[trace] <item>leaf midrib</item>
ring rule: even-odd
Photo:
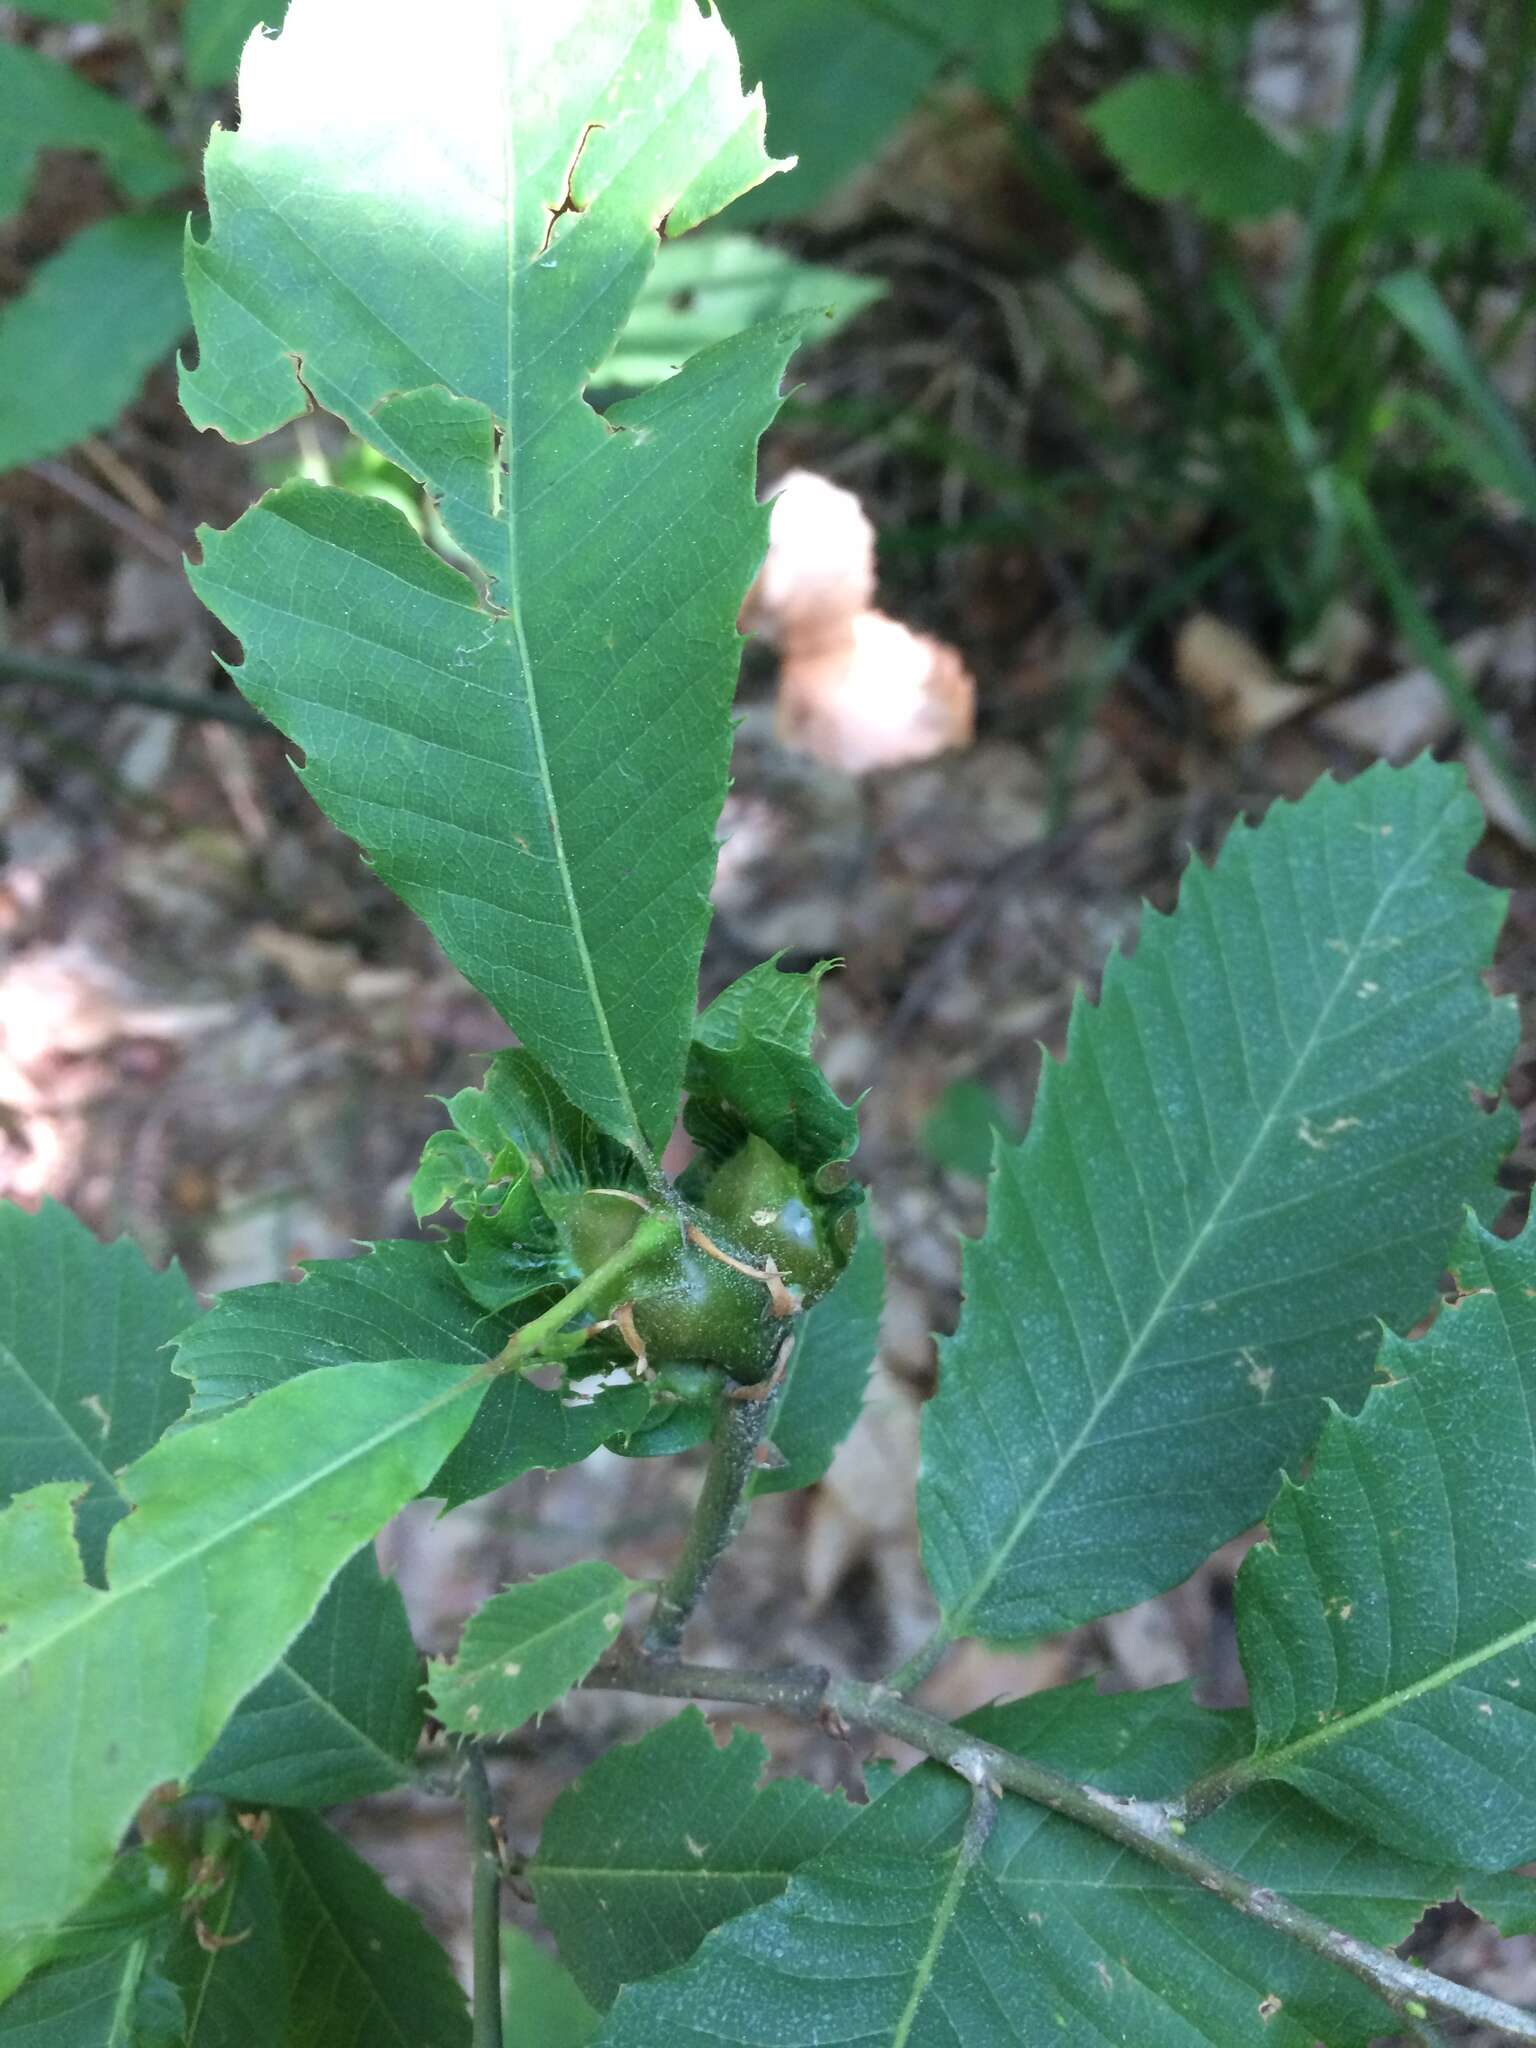
[[[891,2048],[905,2048],[936,1970],[940,1954],[959,1905],[965,1884],[975,1865],[977,1852],[972,1843],[972,1834],[968,1827],[966,1838],[953,1851],[954,1864],[937,1905],[928,1942],[916,1966],[911,1993],[891,2035]]]
[[[1348,983],[1358,973],[1380,917],[1443,836],[1443,814],[1383,892],[1340,973],[1309,1034],[1244,1155],[1145,1320],[1108,1386],[1096,1399],[1085,1422],[1030,1501],[1022,1506],[1008,1533],[958,1609],[946,1621],[951,1636],[967,1633],[970,1620],[1066,1473],[1073,1467],[1107,1410],[1136,1369],[1137,1362],[1204,1249],[1221,1224],[1232,1199],[1258,1158],[1297,1082],[1316,1050],[1324,1029]]]
[[[367,1961],[359,1953],[345,1924],[333,1911],[329,1899],[315,1880],[291,1832],[285,1831],[284,1845],[291,1871],[306,1891],[316,1915],[327,1927],[361,1989],[362,1997],[402,2048],[413,2048],[413,2044],[388,2003],[376,1986]]]
[[[272,1668],[271,1676],[288,1678],[307,1697],[307,1701],[333,1720],[353,1739],[355,1744],[367,1750],[388,1766],[397,1785],[406,1782],[410,1775],[408,1767],[379,1744],[361,1724],[352,1720],[295,1668],[289,1659],[285,1658]]]
[[[506,533],[506,603],[537,766],[539,783],[545,800],[554,861],[587,994],[628,1128],[616,1135],[631,1147],[653,1185],[660,1170],[638,1116],[600,991],[576,895],[551,772],[525,627],[517,522],[517,487],[510,467],[521,447],[517,423],[517,282],[521,271],[515,241],[515,123],[509,116],[502,121],[503,220],[506,287],[505,316],[505,387],[507,416],[502,426],[509,470],[502,493],[501,510]],[[508,85],[513,75],[508,16],[500,17],[502,76]]]
[[[1280,1747],[1257,1753],[1248,1765],[1240,1766],[1233,1776],[1247,1782],[1281,1774],[1294,1760],[1351,1734],[1429,1694],[1452,1684],[1483,1664],[1492,1661],[1536,1638],[1536,1616],[1500,1637],[1407,1684]]]
[[[61,1406],[39,1386],[15,1351],[0,1342],[0,1369],[11,1368],[21,1385],[31,1396],[40,1410],[57,1422],[60,1434],[92,1469],[90,1475],[82,1475],[83,1483],[88,1486],[105,1485],[112,1493],[117,1491],[113,1474],[100,1457],[88,1444],[79,1429],[72,1425]]]

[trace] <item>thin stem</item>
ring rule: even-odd
[[[493,1799],[485,1763],[477,1744],[466,1743],[460,1784],[472,1862],[472,2048],[503,2048],[500,1922],[501,1861],[500,1845],[493,1820]]]
[[[622,1299],[622,1282],[632,1269],[659,1250],[680,1228],[676,1219],[661,1211],[644,1215],[631,1237],[613,1254],[567,1292],[551,1309],[518,1329],[490,1363],[495,1371],[523,1370],[555,1356],[569,1355],[585,1341],[585,1332],[578,1334],[577,1342],[561,1341],[560,1334],[576,1314],[593,1307],[600,1315]]]
[[[105,663],[60,660],[6,648],[0,650],[0,678],[34,682],[110,704],[132,704],[195,720],[210,720],[264,733],[272,730],[268,720],[241,699],[179,689],[118,671]]]
[[[884,1680],[885,1688],[895,1694],[904,1696],[919,1687],[935,1669],[949,1648],[952,1638],[947,1625],[941,1622],[909,1658]]]
[[[777,1402],[771,1394],[763,1399],[721,1399],[717,1411],[705,1477],[682,1552],[661,1587],[644,1637],[644,1652],[655,1659],[676,1659],[684,1633],[721,1557],[739,1532],[749,1506],[748,1493],[758,1447],[763,1440]]]
[[[1404,2019],[1419,2027],[1435,2018],[1463,2020],[1501,2031],[1511,2043],[1536,2048],[1536,2015],[1434,1975],[1354,1937],[1217,1862],[1186,1839],[1184,1822],[1172,1805],[1110,1795],[994,1746],[898,1698],[888,1687],[834,1677],[818,1667],[743,1673],[675,1662],[656,1664],[622,1649],[605,1660],[586,1682],[590,1685],[666,1696],[731,1702],[776,1709],[796,1718],[858,1724],[891,1736],[954,1768],[972,1784],[994,1782],[1083,1826],[1225,1900],[1240,1912],[1356,1977]]]
[[[80,475],[64,463],[45,458],[28,465],[28,472],[53,486],[114,527],[152,556],[180,572],[185,568],[185,558],[181,547],[173,537],[154,526],[138,512],[89,479]]]

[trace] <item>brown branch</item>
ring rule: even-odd
[[[776,1408],[776,1400],[733,1400],[725,1396],[717,1406],[709,1463],[682,1553],[660,1588],[644,1637],[644,1649],[649,1659],[675,1660],[688,1624],[722,1556],[738,1533],[749,1505],[748,1492],[758,1450]]]
[[[623,1647],[609,1656],[586,1681],[588,1685],[669,1697],[710,1700],[770,1708],[803,1720],[841,1720],[894,1737],[958,1771],[971,1785],[988,1781],[1046,1807],[1226,1900],[1238,1911],[1358,1978],[1423,2038],[1425,2023],[1441,2017],[1498,2029],[1511,2044],[1536,2048],[1536,2015],[1428,1972],[1330,1925],[1327,1921],[1215,1861],[1189,1841],[1175,1809],[1167,1804],[1111,1795],[998,1748],[903,1700],[886,1686],[831,1676],[820,1667],[799,1667],[777,1672],[738,1672],[671,1661],[658,1663]]]

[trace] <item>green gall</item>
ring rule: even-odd
[[[634,1334],[653,1363],[717,1367],[748,1384],[770,1374],[784,1326],[774,1315],[769,1287],[739,1268],[755,1266],[749,1251],[707,1232],[714,1253],[689,1240],[684,1219],[679,1216],[676,1234],[625,1272],[610,1308],[629,1303]],[[573,1205],[564,1225],[568,1252],[581,1274],[588,1275],[626,1246],[646,1213],[639,1205],[611,1193],[590,1190]],[[613,1332],[604,1347],[615,1355],[625,1355],[624,1337]]]
[[[803,1173],[764,1140],[752,1134],[702,1182],[696,1205],[677,1212],[676,1234],[625,1270],[611,1302],[594,1311],[599,1318],[627,1303],[626,1330],[606,1332],[597,1340],[606,1354],[623,1356],[631,1338],[640,1344],[652,1366],[716,1368],[749,1385],[769,1377],[797,1312],[823,1296],[837,1279],[851,1250],[857,1222],[843,1199],[814,1192]],[[629,1245],[648,1210],[645,1205],[615,1190],[588,1189],[572,1202],[561,1223],[566,1252],[579,1274],[590,1275]]]
[[[825,1201],[808,1187],[803,1174],[760,1137],[750,1134],[738,1150],[714,1172],[705,1190],[702,1205],[708,1217],[719,1220],[738,1244],[760,1263],[771,1258],[786,1283],[800,1295],[802,1307],[820,1298],[834,1282],[847,1258],[828,1232]]]

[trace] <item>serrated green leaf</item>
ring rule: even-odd
[[[188,82],[198,90],[219,85],[234,77],[240,55],[249,36],[263,24],[274,30],[280,27],[288,0],[185,0],[181,25],[184,66]]]
[[[155,1273],[128,1240],[104,1247],[66,1210],[48,1202],[35,1214],[0,1206],[0,1382],[6,1390],[0,1434],[0,1502],[45,1480],[77,1480],[90,1488],[75,1509],[75,1527],[89,1579],[98,1583],[108,1529],[127,1510],[116,1472],[155,1443],[185,1404],[185,1385],[170,1371],[169,1340],[188,1331],[201,1311],[178,1268]],[[237,1712],[197,1775],[199,1785],[265,1803],[328,1803],[387,1789],[405,1778],[420,1724],[419,1669],[399,1593],[381,1579],[370,1551],[346,1565],[293,1647]]]
[[[657,1401],[624,1432],[605,1440],[605,1447],[618,1455],[642,1459],[677,1455],[705,1445],[713,1435],[714,1409],[712,1405],[679,1403],[669,1409]]]
[[[52,455],[110,424],[137,394],[149,370],[166,357],[191,322],[181,275],[183,224],[179,215],[129,215],[98,222],[82,230],[34,271],[25,289],[0,312],[0,472]]]
[[[432,1660],[428,1675],[435,1713],[449,1731],[483,1736],[511,1732],[555,1703],[585,1676],[618,1636],[628,1598],[643,1588],[603,1561],[586,1561],[507,1589],[491,1598],[469,1619],[453,1662]]]
[[[355,1259],[310,1262],[300,1283],[257,1286],[226,1294],[179,1342],[174,1370],[196,1381],[192,1414],[216,1414],[298,1374],[355,1361],[429,1355],[468,1368],[495,1354],[515,1326],[512,1321],[483,1313],[460,1288],[441,1246],[386,1240]],[[643,1387],[615,1389],[590,1402],[577,1402],[515,1374],[494,1381],[467,1433],[425,1489],[451,1508],[506,1484],[528,1470],[561,1468],[585,1458],[609,1436],[638,1424],[650,1400]]]
[[[685,1126],[711,1157],[727,1158],[751,1132],[808,1174],[851,1157],[858,1144],[858,1111],[838,1098],[811,1053],[817,1018],[817,989],[826,965],[808,974],[787,973],[770,960],[739,978],[709,1005],[696,1021],[687,1064]]]
[[[1386,1947],[1397,1945],[1429,1904],[1478,1890],[1476,1907],[1508,1932],[1519,1931],[1536,1911],[1536,1885],[1517,1877],[1477,1878],[1460,1865],[1428,1862],[1419,1854],[1402,1855],[1323,1815],[1287,1787],[1272,1784],[1245,1793],[1189,1830],[1189,1839],[1219,1862],[1241,1870],[1261,1870],[1269,1887],[1359,1937]],[[1130,1695],[1100,1695],[1089,1680],[970,1715],[964,1727],[1001,1746],[1044,1759],[1067,1776],[1125,1794],[1158,1799],[1176,1797],[1192,1780],[1246,1755],[1252,1744],[1252,1717],[1244,1711],[1214,1713],[1196,1707],[1186,1683]]]
[[[670,1969],[691,1955],[708,1929],[779,1894],[795,1869],[825,1848],[849,1825],[854,1810],[799,1779],[759,1784],[767,1754],[759,1737],[737,1728],[722,1750],[698,1710],[690,1708],[636,1742],[612,1748],[554,1802],[529,1874],[541,1916],[558,1941],[562,1958],[586,1996],[605,2009],[623,1985]]]
[[[954,1774],[926,1765],[887,1788],[770,1903],[718,1927],[683,1967],[622,1990],[600,2039],[606,2048],[651,2048],[659,2041],[723,2048],[808,2048],[831,2041],[938,2048],[975,2040],[994,2048],[1031,2048],[1059,2040],[1113,2048],[1316,2048],[1365,2048],[1391,2021],[1361,1986],[1200,1889],[1043,1810],[1005,1797],[983,1847],[962,1854],[970,1792]],[[1245,1717],[1205,1714],[1183,1688],[1103,1699],[1074,1686],[970,1717],[967,1728],[1114,1791],[1161,1798],[1242,1742]],[[1317,1834],[1300,1800],[1281,1792],[1276,1805],[1245,1798],[1190,1833],[1251,1877],[1371,1938],[1402,1939],[1426,1904],[1449,1890],[1444,1872],[1357,1844],[1342,1828]]]
[[[0,2009],[0,2043],[5,2048],[158,2048],[157,2025],[168,2004],[176,2029],[164,2048],[182,2048],[183,2015],[174,1989],[160,1976],[159,1963],[173,1936],[181,1893],[171,1875],[140,1849],[119,1856],[101,1886],[51,1939],[47,1960]]]
[[[154,1786],[190,1775],[235,1707],[281,1656],[342,1564],[423,1484],[467,1426],[484,1390],[444,1366],[397,1361],[305,1376],[245,1409],[159,1443],[120,1476],[121,1490],[135,1509],[108,1538],[106,1592],[84,1582],[70,1522],[75,1481],[45,1483],[18,1497],[0,1516],[0,1715],[8,1732],[8,1791],[0,1813],[0,1994],[17,1983],[49,1934],[96,1887],[139,1802]],[[68,1831],[54,1824],[62,1801],[71,1811]]]
[[[398,1586],[381,1574],[370,1546],[353,1558],[335,1578],[308,1625],[276,1668],[248,1695],[192,1778],[192,1789],[255,1805],[327,1806],[389,1790],[410,1781],[423,1715],[420,1693],[421,1667]]]
[[[182,1333],[175,1347],[174,1373],[195,1383],[190,1412],[195,1417],[213,1417],[299,1375],[358,1361],[427,1355],[469,1367],[493,1355],[513,1327],[478,1310],[460,1291],[440,1247],[415,1241],[384,1240],[349,1259],[304,1261],[299,1283],[265,1283],[220,1294],[207,1314]]]
[[[1128,1606],[1172,1584],[1262,1512],[1277,1472],[1313,1439],[1327,1396],[1357,1406],[1369,1381],[1379,1318],[1405,1329],[1429,1306],[1465,1201],[1494,1210],[1494,1168],[1512,1133],[1509,1113],[1485,1117],[1469,1091],[1498,1088],[1515,1041],[1515,1017],[1482,988],[1504,901],[1464,871],[1484,821],[1458,772],[1424,760],[1404,772],[1379,768],[1345,786],[1323,781],[1299,805],[1277,804],[1258,830],[1234,829],[1213,869],[1191,864],[1172,919],[1148,914],[1134,957],[1110,959],[1098,1005],[1075,1005],[1065,1063],[1046,1066],[1027,1140],[998,1154],[985,1237],[965,1248],[965,1307],[956,1337],[943,1343],[939,1391],[924,1411],[919,1507],[925,1560],[951,1632],[1020,1640]]]
[[[177,153],[138,112],[38,51],[14,42],[0,46],[0,221],[16,213],[25,198],[39,151],[54,148],[98,151],[113,179],[130,198],[146,202],[187,182],[187,171]]]
[[[812,345],[826,340],[888,289],[884,281],[802,261],[784,249],[743,234],[708,232],[661,244],[656,263],[614,351],[594,380],[599,384],[646,387],[664,378],[700,349],[721,342],[751,325],[792,314],[809,316],[805,339]]]
[[[130,1240],[101,1244],[69,1211],[48,1200],[35,1214],[0,1203],[0,1504],[44,1481],[77,1480],[85,1490],[75,1511],[75,1527],[88,1578],[99,1582],[108,1532],[127,1510],[115,1475],[152,1446],[185,1406],[186,1389],[172,1376],[167,1347],[199,1314],[197,1299],[177,1266],[155,1272]]]
[[[185,2014],[185,2030],[178,2048],[276,2048],[287,2040],[288,1987],[279,1928],[276,1889],[266,1855],[259,1845],[237,1829],[220,1859],[222,1878],[212,1896],[200,1901],[195,1920],[186,1920],[162,1960],[164,1974],[178,1991]]]
[[[430,1491],[442,1497],[445,1511],[494,1491],[532,1470],[559,1470],[582,1461],[615,1435],[634,1429],[646,1414],[651,1396],[643,1384],[607,1389],[589,1398],[541,1390],[521,1375],[498,1378],[469,1432],[433,1479]]]
[[[503,0],[456,0],[429,26],[407,0],[372,6],[362,39],[348,0],[295,0],[280,38],[250,42],[242,65],[240,131],[214,134],[205,165],[213,232],[187,253],[201,361],[182,383],[190,416],[239,440],[273,431],[316,400],[430,490],[476,581],[443,565],[392,507],[302,483],[283,486],[224,534],[205,532],[196,589],[245,645],[239,685],[306,752],[305,782],[581,1107],[652,1166],[673,1125],[693,1011],[728,761],[737,608],[763,549],[766,514],[752,492],[753,455],[801,321],[781,322],[702,353],[659,389],[596,415],[583,384],[610,351],[651,264],[659,226],[680,235],[766,174],[760,99],[742,96],[735,51],[719,19],[688,0],[596,0],[550,12]]]
[[[1209,219],[1225,222],[1259,219],[1300,202],[1304,167],[1246,111],[1206,81],[1172,73],[1142,73],[1122,81],[1092,103],[1084,117],[1131,184],[1149,199],[1185,201]]]
[[[289,1977],[289,2020],[283,2048],[336,2048],[339,2026],[344,2025],[347,2048],[469,2048],[470,2026],[464,1998],[446,1954],[410,1907],[393,1896],[373,1869],[317,1817],[303,1813],[275,1814],[265,1845],[276,1887],[283,1948]]]
[[[785,1460],[783,1466],[757,1468],[751,1481],[754,1496],[814,1485],[828,1470],[836,1450],[858,1419],[878,1344],[884,1301],[884,1262],[880,1246],[866,1224],[846,1269],[829,1294],[803,1315],[771,1426],[771,1440]]]
[[[1536,1855],[1536,1798],[1528,1767],[1536,1714],[1536,1235],[1506,1244],[1473,1225],[1451,1259],[1461,1295],[1415,1343],[1389,1337],[1380,1364],[1392,1383],[1373,1389],[1360,1415],[1330,1417],[1304,1485],[1287,1484],[1269,1515],[1270,1542],[1254,1550],[1239,1576],[1239,1627],[1258,1730],[1254,1756],[1235,1773],[1236,1782],[1280,1778],[1358,1829],[1402,1850],[1441,1855],[1474,1869],[1500,1871]]]
[[[521,1929],[504,1925],[501,1931],[503,1967],[503,2007],[511,2017],[511,2029],[539,2048],[589,2048],[600,2027],[600,2016],[585,2000],[568,1970]]]

